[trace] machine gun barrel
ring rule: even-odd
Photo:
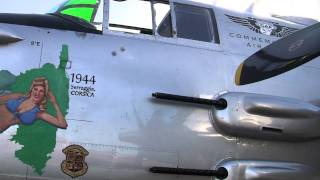
[[[223,109],[227,107],[227,102],[223,99],[216,100],[200,98],[185,96],[176,95],[163,93],[155,92],[157,93],[153,93],[152,96],[158,99],[172,100],[173,101],[183,102],[197,104],[213,106],[217,107],[215,108]]]

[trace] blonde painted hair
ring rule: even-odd
[[[37,77],[39,78],[35,78],[32,82],[31,86],[30,87],[29,93],[27,95],[28,98],[31,97],[31,93],[34,87],[37,86],[42,86],[44,89],[44,96],[43,98],[38,105],[40,110],[41,111],[45,111],[47,107],[47,97],[49,89],[49,84],[48,80],[44,77]]]

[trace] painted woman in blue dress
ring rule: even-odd
[[[29,93],[25,95],[18,93],[7,94],[0,97],[0,133],[1,133],[11,126],[17,124],[31,125],[38,119],[42,120],[59,128],[67,129],[67,123],[56,100],[56,98],[49,89],[49,85],[47,79],[43,77],[39,77],[34,79],[31,85]],[[56,117],[51,115],[46,112],[46,105],[48,100],[51,102],[56,112]]]

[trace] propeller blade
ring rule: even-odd
[[[238,85],[243,85],[253,83],[273,77],[281,74],[291,70],[297,67],[314,59],[320,55],[320,23],[317,23],[294,33],[271,44],[252,55],[241,64],[239,66],[236,73],[235,78],[235,83]]]

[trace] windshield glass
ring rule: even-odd
[[[103,0],[66,0],[66,1],[62,3],[62,4],[55,8],[51,11],[52,14],[56,14],[61,16],[70,17],[70,16],[76,18],[93,25],[98,29],[101,30],[102,28],[103,7],[103,3],[100,2]]]

